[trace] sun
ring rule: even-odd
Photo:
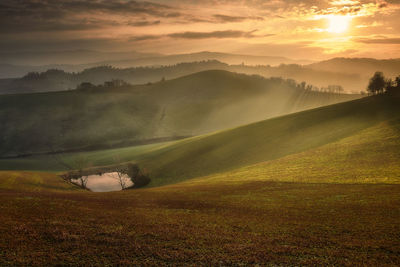
[[[348,16],[333,15],[328,17],[329,22],[329,26],[327,29],[328,32],[335,33],[342,33],[348,30],[351,18]]]

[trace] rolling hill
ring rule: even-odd
[[[277,159],[290,155],[316,149],[325,145],[332,144],[325,152],[311,151],[308,155],[310,164],[322,168],[324,164],[318,165],[322,157],[327,157],[326,168],[336,169],[337,176],[341,173],[345,176],[355,170],[345,171],[345,167],[351,167],[354,162],[364,162],[362,168],[369,170],[369,166],[376,166],[378,181],[382,181],[386,179],[398,181],[398,164],[400,160],[399,148],[400,126],[400,107],[398,98],[394,99],[383,97],[371,97],[315,109],[271,119],[209,135],[201,136],[183,140],[150,153],[138,162],[151,172],[153,177],[152,185],[155,186],[179,182],[191,178],[199,177],[232,170],[250,165]],[[359,149],[341,151],[347,144],[345,138],[352,138],[354,147]],[[290,176],[276,175],[282,179],[291,181]],[[339,160],[340,165],[334,160],[329,165],[329,156],[333,154],[331,158]],[[297,164],[307,170],[307,161]],[[351,181],[361,179],[350,175],[347,179]],[[287,166],[293,166],[294,161],[287,161]],[[384,160],[389,164],[391,168],[385,168]],[[355,144],[363,140],[359,148]],[[379,171],[383,169],[387,170],[379,175]],[[294,159],[301,159],[306,156],[300,156]],[[392,175],[384,176],[389,171]],[[313,160],[310,155],[317,156]],[[332,177],[330,181],[337,180]],[[388,138],[388,142],[382,142]]]
[[[351,74],[356,74],[364,76],[371,77],[375,71],[379,71],[384,72],[387,76],[392,77],[399,75],[400,67],[400,59],[385,59],[363,58],[334,58],[332,59],[314,63],[307,65],[307,67],[317,70],[332,72],[336,72],[338,71]]]
[[[6,95],[0,96],[0,121],[3,128],[0,134],[0,155],[4,157],[25,154],[75,150],[96,149],[134,144],[154,139],[173,138],[203,134],[297,111],[358,98],[358,95],[352,95],[325,93],[304,90],[292,81],[287,81],[277,78],[266,79],[256,76],[250,76],[222,71],[205,71],[173,80],[138,86],[125,86],[114,88],[103,87],[86,90],[78,90],[48,93]]]
[[[0,64],[0,94],[26,93],[69,90],[74,88],[82,82],[90,82],[94,84],[100,84],[115,79],[120,79],[132,84],[145,84],[149,82],[156,82],[162,79],[172,79],[202,71],[211,70],[223,70],[251,75],[255,74],[267,77],[280,77],[288,79],[293,79],[299,82],[305,81],[320,88],[332,85],[340,85],[348,92],[356,92],[365,91],[370,77],[377,71],[383,71],[386,76],[393,77],[399,75],[399,59],[384,60],[349,58],[336,58],[307,65],[293,64],[282,64],[274,66],[269,65],[268,60],[262,64],[254,65],[244,64],[221,57],[203,56],[208,54],[212,55],[216,53],[204,53],[191,56],[178,57],[181,61],[166,61],[159,65],[148,65],[144,63],[127,61],[126,64],[121,64],[106,62],[78,65],[50,65],[31,67],[33,66],[19,66]],[[21,78],[13,78],[17,76],[11,73],[18,71]]]
[[[308,60],[295,60],[283,57],[273,56],[261,56],[243,55],[203,51],[203,52],[184,54],[176,54],[166,55],[151,53],[141,53],[133,51],[129,52],[105,52],[89,50],[71,50],[67,51],[25,52],[14,53],[0,52],[0,78],[13,78],[25,76],[29,72],[42,72],[48,69],[58,69],[70,72],[80,72],[86,69],[100,66],[109,65],[119,68],[146,67],[145,66],[151,67],[164,65],[166,66],[178,64],[184,62],[205,61],[216,60],[235,65],[243,63],[247,65],[268,65],[291,64],[308,64],[313,62]]]
[[[151,187],[180,182],[195,178],[205,182],[245,182],[249,180],[301,182],[348,183],[399,183],[400,142],[400,110],[399,99],[382,96],[371,97],[300,112],[214,133],[172,142],[107,150],[66,154],[62,156],[64,162],[73,163],[76,158],[85,158],[92,166],[113,165],[117,156],[122,161],[134,161],[150,172],[152,179]],[[65,170],[51,155],[0,160],[0,169],[33,170],[45,170],[60,171]]]
[[[63,66],[55,66],[55,69],[51,69],[38,73],[33,72],[26,75],[21,78],[11,79],[0,79],[0,94],[7,94],[41,92],[69,90],[75,88],[82,82],[90,82],[97,85],[115,79],[123,80],[131,84],[146,84],[150,82],[157,82],[163,79],[172,79],[192,74],[197,72],[209,70],[222,70],[247,74],[250,75],[256,74],[266,77],[281,77],[289,79],[293,79],[299,82],[306,81],[314,86],[322,87],[326,87],[330,85],[342,85],[347,92],[359,92],[365,89],[369,77],[363,76],[359,74],[349,74],[308,68],[307,66],[295,65],[296,64],[275,66],[263,65],[254,66],[244,65],[231,65],[214,60],[210,61],[204,61],[184,63],[155,67],[135,67],[121,69],[109,66],[102,66],[87,68],[79,72],[73,73],[60,70]],[[70,68],[64,67],[68,71]]]

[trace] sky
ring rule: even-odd
[[[209,51],[271,56],[283,56],[295,59],[319,60],[335,57],[355,57],[400,58],[400,0],[269,0],[153,0],[147,1],[113,0],[0,0],[0,48],[2,52],[39,51],[48,51],[84,49],[113,52],[122,51],[135,51],[153,53],[173,54]]]

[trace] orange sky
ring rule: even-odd
[[[273,0],[269,1],[255,0],[206,0],[202,1],[154,0],[148,2],[121,0],[95,0],[91,1],[73,0],[3,0],[0,6],[0,38],[4,41],[0,45],[1,51],[76,49],[91,49],[107,51],[126,51],[131,50],[172,54],[194,52],[205,50],[260,55],[283,56],[300,59],[322,59],[339,56],[353,57],[400,58],[400,0],[385,1],[355,0],[328,0],[324,1],[308,0]]]

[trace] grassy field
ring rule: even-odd
[[[172,265],[176,266],[199,265],[332,265],[351,266],[358,265],[379,266],[400,265],[400,185],[368,184],[324,184],[254,181],[247,179],[239,183],[209,183],[205,180],[155,188],[109,193],[93,193],[72,188],[56,176],[48,173],[0,172],[0,260],[0,265],[114,265]],[[52,189],[38,182],[43,180],[52,184]]]
[[[142,159],[147,154],[174,143],[175,142],[162,142],[164,143],[159,143],[137,146],[131,146],[123,148],[100,150],[84,152],[70,153],[65,153],[57,156],[51,155],[43,155],[5,159],[0,159],[0,170],[26,170],[41,171],[58,172],[67,170],[60,161],[64,162],[73,166],[75,161],[81,159],[83,159],[88,162],[86,167],[99,166],[118,164],[120,161],[125,162]]]
[[[400,184],[400,119],[379,124],[361,131],[354,135],[326,145],[299,153],[290,155],[274,160],[243,167],[232,171],[215,174],[198,179],[190,180],[189,183],[206,182],[210,184],[217,183],[242,183],[245,181],[264,181],[287,182],[318,183],[335,183],[354,184],[358,183],[379,184],[385,183],[392,184]]]
[[[138,162],[149,170],[153,177],[152,186],[163,185],[181,181],[191,178],[232,170],[249,165],[280,158],[289,155],[305,151],[338,141],[344,138],[353,136],[364,130],[386,121],[394,121],[393,130],[398,130],[398,119],[400,115],[399,99],[394,100],[381,97],[367,98],[306,111],[272,119],[208,135],[181,141],[148,154],[148,158]]]

